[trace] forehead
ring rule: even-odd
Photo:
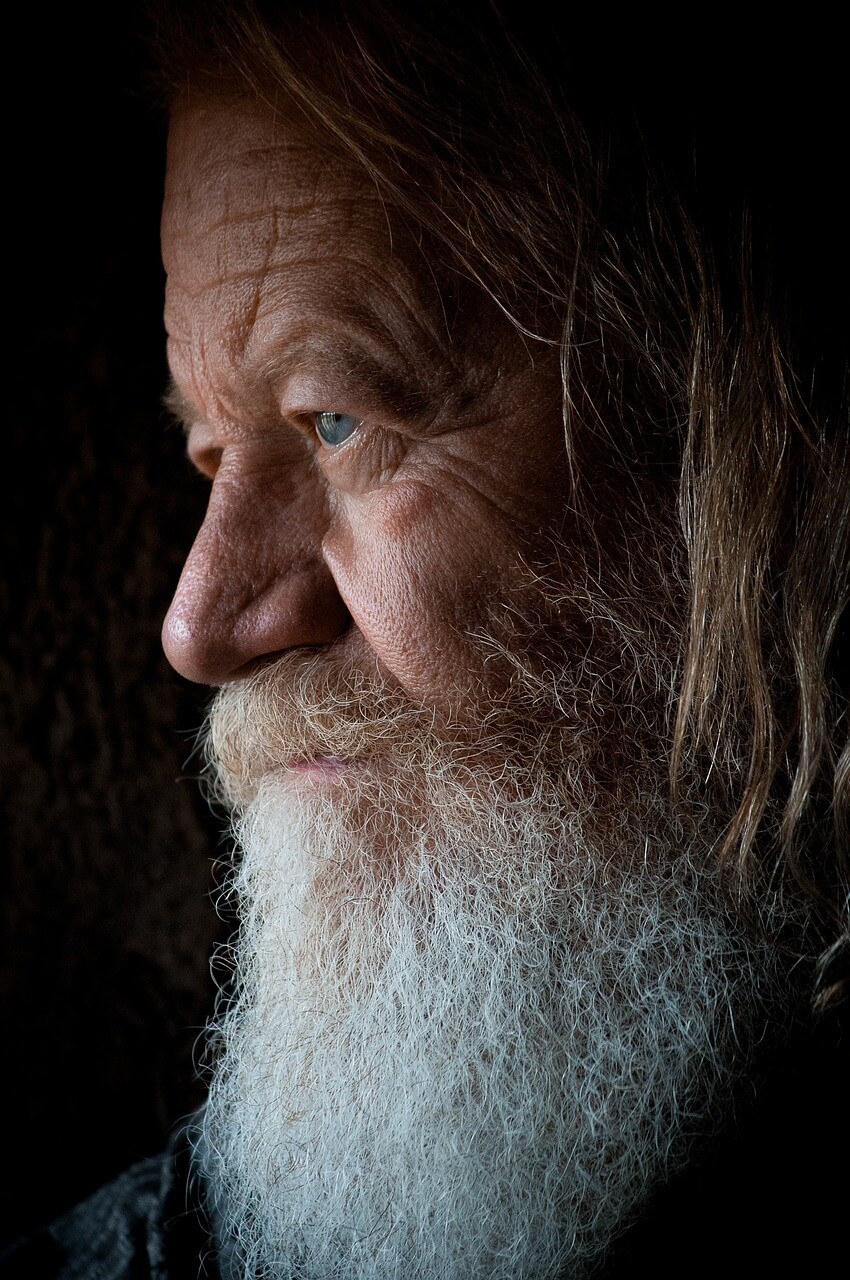
[[[166,309],[170,359],[176,376],[192,394],[198,383],[249,378],[308,340],[312,351],[358,345],[362,358],[398,368],[400,378],[415,369],[419,377],[458,380],[457,354],[473,344],[458,341],[459,292],[446,269],[435,270],[434,257],[386,206],[368,175],[326,152],[283,115],[246,100],[184,102],[177,107],[171,127],[162,229],[164,262],[169,276]]]
[[[163,225],[167,268],[178,261],[183,241],[189,239],[195,258],[206,240],[212,250],[223,232],[242,225],[245,246],[251,246],[253,226],[281,218],[285,232],[322,235],[349,234],[358,223],[374,233],[377,229],[376,213],[377,195],[362,172],[319,150],[314,142],[282,114],[245,99],[202,99],[178,103],[172,118],[169,136]]]

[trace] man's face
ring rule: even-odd
[[[570,513],[557,349],[522,337],[483,293],[460,281],[352,169],[324,160],[295,129],[244,102],[199,102],[178,109],[172,130],[163,228],[170,361],[195,463],[214,480],[209,508],[164,627],[166,653],[185,676],[222,685],[210,715],[211,761],[236,817],[239,928],[232,997],[213,1036],[215,1068],[197,1151],[219,1244],[239,1274],[434,1280],[559,1274],[594,1262],[725,1096],[762,975],[720,906],[710,872],[715,831],[702,804],[670,806],[662,721],[672,698],[671,603],[660,582],[663,538],[644,499],[639,520],[600,498],[590,531]]]
[[[495,659],[485,664],[470,637],[521,589],[527,562],[551,561],[553,539],[562,533],[567,486],[557,348],[524,340],[485,295],[459,280],[387,209],[370,180],[323,157],[286,124],[249,104],[200,102],[177,110],[171,134],[163,226],[169,361],[187,425],[191,459],[214,481],[208,512],[163,628],[166,653],[175,667],[191,679],[220,684],[245,674],[265,659],[299,646],[331,646],[335,657],[368,672],[376,667],[419,705],[463,715],[465,702],[499,700],[506,673]]]

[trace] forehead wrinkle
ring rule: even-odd
[[[201,281],[196,286],[175,282],[169,282],[170,303],[174,303],[176,299],[183,298],[194,302],[222,291],[228,291],[241,284],[255,284],[267,275],[268,267],[264,265],[253,269],[247,269],[239,272],[217,275]]]
[[[334,194],[323,197],[317,193],[315,198],[295,204],[278,200],[271,204],[258,200],[254,201],[257,207],[247,209],[243,212],[234,212],[233,205],[228,205],[225,213],[209,222],[173,227],[172,236],[175,242],[190,241],[193,247],[222,230],[229,231],[272,219],[275,224],[292,222],[292,231],[298,230],[299,224],[306,232],[316,230],[310,225],[314,215],[319,212],[347,211],[348,222],[352,222],[351,211],[364,208],[362,198],[357,196],[346,197]],[[199,206],[205,210],[210,207],[209,201],[199,201]]]
[[[259,160],[264,169],[274,170],[283,167],[294,158],[305,157],[315,167],[318,158],[323,167],[330,167],[328,156],[318,157],[315,145],[288,122],[280,118],[270,118],[247,99],[239,103],[232,101],[224,111],[214,102],[197,101],[190,103],[178,100],[171,113],[169,148],[182,158],[187,152],[191,153],[192,166],[197,176],[218,178],[221,173],[221,155],[224,150],[232,160],[233,167],[253,165]],[[354,167],[345,165],[340,157],[335,157],[337,169]]]
[[[189,427],[200,424],[227,431],[255,424],[264,424],[277,417],[277,409],[269,388],[242,361],[223,364],[216,360],[209,361],[203,334],[199,334],[193,341],[181,343],[169,340],[169,361],[176,393],[168,395],[169,404]]]
[[[173,230],[170,236],[166,261],[170,287],[182,289],[189,298],[199,296],[209,285],[224,284],[268,272],[290,271],[303,266],[344,267],[347,262],[374,275],[376,264],[362,261],[358,255],[371,249],[365,236],[360,235],[352,202],[345,208],[337,200],[324,207],[307,203],[295,209],[279,206],[243,216],[224,215],[206,229],[194,231],[187,227]],[[410,274],[400,260],[393,258],[394,265],[406,275]],[[327,214],[320,224],[317,217]]]

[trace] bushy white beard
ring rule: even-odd
[[[234,959],[236,983],[214,1037],[216,1064],[197,1148],[225,1259],[234,1276],[350,1280],[490,1280],[582,1275],[633,1217],[650,1192],[686,1159],[695,1139],[721,1123],[732,1083],[746,1061],[752,1021],[764,998],[768,966],[726,916],[710,874],[711,837],[699,838],[699,817],[675,823],[645,777],[632,804],[591,804],[570,779],[574,745],[555,750],[551,738],[528,767],[477,761],[459,746],[419,745],[390,770],[369,766],[349,781],[316,785],[260,769],[237,826],[242,859],[234,885],[242,924]]]

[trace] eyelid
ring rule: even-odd
[[[387,405],[377,396],[352,378],[326,377],[304,372],[290,378],[278,401],[282,418],[314,429],[315,419],[319,413],[337,413],[353,417],[362,425],[376,425],[387,420]]]

